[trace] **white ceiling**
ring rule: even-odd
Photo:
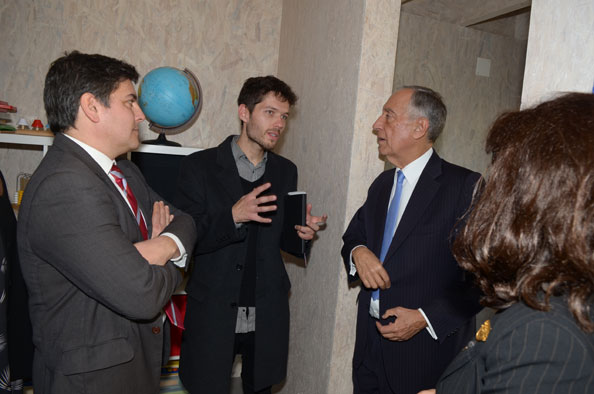
[[[515,36],[517,38],[523,38],[524,31],[527,36],[527,27],[529,17],[529,9],[532,0],[402,0],[402,11],[466,27],[489,31],[493,33]],[[518,29],[517,24],[526,27]]]

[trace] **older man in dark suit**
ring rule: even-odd
[[[397,167],[379,175],[370,187],[364,205],[357,211],[344,235],[343,258],[351,280],[361,279],[363,287],[359,296],[356,340],[353,364],[353,380],[356,393],[404,394],[417,392],[421,389],[431,387],[454,356],[468,340],[474,329],[474,315],[479,309],[478,300],[451,254],[450,243],[455,226],[469,206],[475,184],[479,178],[479,174],[440,159],[431,147],[445,125],[446,109],[438,93],[426,88],[414,86],[400,89],[389,98],[373,128],[377,136],[379,153]]]
[[[134,67],[121,61],[103,56],[73,52],[52,63],[46,77],[44,101],[50,127],[56,135],[52,146],[29,182],[23,198],[18,225],[19,252],[23,274],[30,294],[30,308],[35,349],[33,379],[35,393],[108,393],[113,394],[158,393],[164,341],[164,321],[161,310],[181,281],[181,274],[171,261],[183,264],[195,241],[196,232],[191,217],[163,203],[147,184],[138,169],[128,161],[114,159],[139,146],[138,124],[146,118],[138,105],[133,83],[139,77]]]

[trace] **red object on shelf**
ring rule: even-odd
[[[17,112],[17,108],[8,104],[8,103],[4,101],[0,101],[0,112]]]
[[[44,126],[40,119],[35,119],[32,124],[31,126],[32,128],[41,130],[44,129]]]

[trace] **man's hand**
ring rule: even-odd
[[[436,390],[434,389],[430,389],[428,390],[424,390],[419,392],[418,394],[436,394]]]
[[[311,216],[312,205],[307,203],[306,214],[306,226],[302,226],[296,225],[295,228],[297,231],[298,236],[302,239],[307,241],[313,239],[317,231],[319,231],[321,226],[325,226],[328,215],[324,214],[321,216]]]
[[[235,223],[241,223],[251,221],[263,223],[270,223],[273,219],[261,217],[260,213],[273,211],[277,209],[277,205],[269,205],[261,206],[261,204],[265,204],[274,201],[278,198],[274,195],[258,197],[258,195],[271,187],[271,183],[266,183],[253,189],[253,191],[241,197],[232,207],[232,215]]]
[[[152,265],[158,265],[163,266],[171,259],[179,255],[179,250],[174,240],[167,236],[159,236],[152,239],[139,242],[134,244],[140,254]]]
[[[386,319],[391,316],[395,316],[396,320],[392,323],[386,325],[382,325],[378,322],[375,323],[380,333],[383,337],[392,341],[404,341],[411,338],[427,326],[426,321],[420,311],[415,309],[409,309],[401,307],[396,307],[387,310],[381,318]]]
[[[377,289],[379,288],[383,290],[389,288],[391,284],[389,276],[379,259],[366,247],[362,246],[354,249],[352,253],[352,258],[359,276],[365,287],[371,289]]]
[[[152,220],[152,230],[151,239],[158,237],[165,228],[170,224],[174,217],[174,215],[170,214],[169,206],[165,205],[163,201],[159,201],[154,203],[153,207]]]

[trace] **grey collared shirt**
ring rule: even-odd
[[[263,176],[265,171],[267,159],[267,153],[265,150],[263,158],[258,165],[254,165],[247,157],[237,143],[239,136],[237,135],[232,138],[231,146],[232,152],[238,171],[240,177],[250,182],[254,182]],[[238,310],[235,333],[245,333],[255,331],[255,322],[256,314],[255,307],[249,307],[239,306]],[[236,226],[240,227],[242,225],[237,223]]]
[[[240,177],[252,183],[262,177],[265,171],[267,159],[267,153],[265,150],[263,158],[256,166],[249,160],[245,154],[241,149],[237,143],[239,136],[237,135],[233,137],[231,145],[232,152]]]

